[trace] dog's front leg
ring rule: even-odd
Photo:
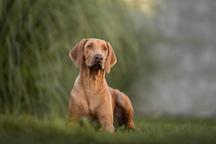
[[[97,110],[97,117],[102,129],[103,130],[107,131],[111,133],[114,133],[115,129],[113,123],[113,117],[112,108],[110,104],[104,103],[106,104],[101,105]]]

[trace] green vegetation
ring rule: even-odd
[[[135,29],[134,14],[144,15],[139,9],[134,10],[132,6],[127,5],[126,1],[122,0],[81,0],[0,0],[0,144],[15,143],[21,144],[56,143],[118,143],[203,143],[216,143],[215,137],[216,133],[216,119],[211,119],[159,118],[155,119],[145,118],[141,120],[136,119],[136,125],[139,130],[133,132],[129,131],[125,131],[120,127],[114,135],[103,132],[99,132],[94,130],[91,125],[83,127],[72,127],[67,124],[67,107],[69,94],[78,71],[68,57],[68,53],[75,43],[83,38],[94,37],[104,39],[110,42],[115,49],[118,59],[118,63],[107,77],[108,81],[112,86],[120,89],[131,95],[136,107],[139,100],[135,101],[136,95],[129,89],[136,83],[138,78],[146,79],[148,84],[141,88],[147,91],[151,86],[148,82],[148,75],[154,73],[154,65],[158,63],[149,50],[153,44],[161,38],[153,24],[152,24],[149,30],[144,28],[139,32]]]
[[[84,38],[95,37],[107,40],[113,45],[118,57],[118,65],[112,71],[108,78],[112,86],[128,91],[129,84],[134,84],[132,80],[136,81],[133,77],[134,69],[138,68],[139,60],[137,55],[141,50],[139,43],[136,39],[135,32],[131,18],[128,10],[129,8],[123,0],[95,0],[90,2],[86,0],[66,0],[62,1],[56,0],[1,0],[0,3],[0,83],[0,113],[27,114],[35,115],[40,117],[47,116],[64,116],[67,110],[68,97],[78,70],[74,66],[68,57],[68,53],[75,43]],[[133,58],[132,62],[129,58]]]
[[[145,48],[140,45],[148,47],[148,40],[142,40],[148,33],[137,35],[131,15],[132,7],[128,6],[124,0],[95,0],[90,2],[87,0],[66,0],[62,1],[56,0],[0,0],[0,143],[42,143],[57,143],[74,142],[78,143],[101,142],[105,141],[106,143],[127,141],[130,134],[119,129],[115,135],[111,135],[103,132],[98,133],[89,126],[84,128],[72,128],[67,125],[67,107],[69,94],[78,71],[68,57],[68,52],[77,42],[83,38],[94,37],[104,39],[110,42],[115,50],[118,60],[117,66],[113,68],[111,73],[107,77],[109,83],[113,86],[130,93],[129,89],[137,79],[138,72],[146,65],[150,71],[153,64]],[[141,138],[143,133],[134,132],[133,137]]]
[[[207,143],[211,144],[216,142],[215,138],[216,132],[216,120],[200,119],[173,119],[168,118],[136,120],[136,126],[143,130],[133,132],[123,131],[122,129],[118,129],[116,133],[112,135],[107,133],[95,131],[89,128],[74,128],[67,126],[64,120],[58,119],[47,120],[49,119],[40,120],[27,116],[18,117],[10,116],[0,116],[0,142],[5,144],[10,143],[18,143],[22,144],[27,143],[29,144],[46,143],[46,144],[53,143],[59,144],[62,143],[117,143],[115,144],[123,143],[186,143],[191,144],[196,143],[204,144],[202,143],[208,144]]]

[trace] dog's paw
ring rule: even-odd
[[[132,128],[127,128],[125,129],[129,132],[144,132],[144,129],[138,128],[134,128],[136,127]]]

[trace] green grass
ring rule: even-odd
[[[115,144],[124,143],[185,143],[212,143],[210,144],[216,143],[216,119],[188,119],[180,118],[182,119],[172,118],[159,118],[155,119],[149,118],[145,118],[135,121],[138,128],[143,130],[133,132],[129,131],[129,132],[119,128],[115,134],[110,134],[103,132],[99,132],[89,128],[76,128],[68,126],[65,120],[61,119],[38,119],[27,116],[8,116],[2,115],[0,118],[0,144],[15,143],[22,144],[26,143],[30,144],[47,143],[45,144],[75,143],[117,143]]]
[[[144,50],[143,46],[139,46],[137,39],[133,21],[129,13],[130,9],[124,0],[94,0],[90,2],[87,0],[66,0],[62,1],[58,0],[0,0],[0,91],[0,113],[26,113],[34,115],[54,115],[58,114],[61,116],[66,110],[69,94],[75,79],[78,74],[78,70],[69,58],[68,53],[77,42],[84,38],[94,37],[103,39],[110,42],[115,50],[118,58],[118,64],[112,70],[108,77],[111,76],[110,85],[127,90],[130,83],[132,86],[133,75],[134,69],[142,68],[138,63],[138,54]],[[127,57],[134,57],[133,62]],[[143,51],[142,57],[147,57]]]

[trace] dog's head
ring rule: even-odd
[[[71,50],[69,54],[70,58],[74,61],[77,67],[79,67],[83,65],[90,69],[91,70],[97,71],[98,70],[104,70],[108,73],[109,73],[111,68],[117,61],[114,50],[113,49],[111,45],[107,42],[100,39],[90,38],[88,39],[83,39],[75,45],[73,49]]]

